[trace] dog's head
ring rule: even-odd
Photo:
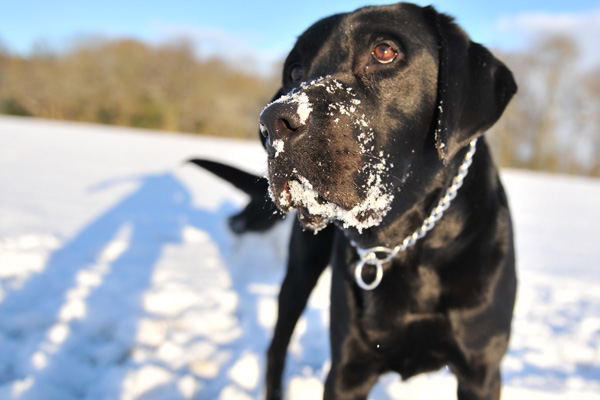
[[[378,225],[401,196],[401,190],[413,180],[426,180],[450,162],[459,150],[490,127],[499,117],[517,88],[509,70],[481,45],[475,43],[448,17],[430,8],[401,3],[396,5],[362,8],[352,13],[335,15],[317,22],[299,37],[284,66],[282,88],[261,114],[260,127],[268,154],[270,190],[273,200],[283,212],[296,207],[305,227],[318,231],[332,221],[360,230]]]

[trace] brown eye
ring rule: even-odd
[[[300,65],[296,65],[291,68],[290,73],[290,79],[293,83],[297,83],[301,81],[303,79],[304,73],[303,69]]]
[[[387,64],[393,62],[396,57],[398,53],[388,44],[383,43],[377,45],[373,50],[372,54],[376,61],[383,64]]]

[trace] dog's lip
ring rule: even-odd
[[[302,206],[297,206],[300,221],[304,226],[314,230],[316,232],[324,228],[329,222],[328,218],[320,215],[314,214],[309,213],[308,209]]]
[[[291,208],[295,208],[307,215],[309,215],[308,210],[302,204],[302,202],[294,198],[290,189],[290,183],[294,182],[302,184],[301,180],[297,176],[292,175],[287,179],[283,182],[282,188],[277,197],[276,203],[281,210],[285,212],[289,212]],[[321,204],[331,204],[339,207],[343,207],[342,206],[324,196],[319,192],[315,191],[317,195],[316,200]]]
[[[316,232],[332,221],[339,222],[344,228],[355,227],[360,233],[364,229],[378,225],[390,209],[394,196],[379,181],[368,187],[363,196],[359,198],[358,194],[341,191],[326,192],[323,196],[323,186],[330,187],[317,178],[316,185],[295,169],[286,173],[276,169],[270,171],[270,193],[274,202],[283,213],[288,213],[294,208],[298,210],[298,215],[303,226]],[[352,201],[344,202],[334,201],[346,198],[353,199],[352,194],[357,202]]]
[[[275,180],[271,180],[270,184],[271,188],[272,198],[275,204],[279,210],[285,213],[289,212],[292,207],[292,202],[291,193],[289,187],[289,180],[285,180],[281,186]],[[281,190],[278,188],[282,188]]]
[[[301,180],[296,177],[289,178],[284,184],[284,192],[292,205],[292,207],[298,208],[303,207],[299,204],[297,202],[292,196],[290,189],[290,182],[294,181],[302,185]],[[325,204],[327,203],[335,205],[340,207],[340,205],[323,196],[320,192],[315,190],[317,196],[316,200],[321,204]]]
[[[283,190],[281,195],[281,199],[284,203],[289,205],[292,206],[292,199],[289,187],[289,180],[286,180],[284,184]]]

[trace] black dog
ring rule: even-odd
[[[279,297],[279,317],[268,354],[267,399],[280,398],[284,359],[292,331],[320,274],[329,263],[332,268],[331,307],[331,367],[325,388],[325,399],[365,399],[381,373],[396,370],[403,379],[447,365],[458,379],[458,399],[498,399],[500,395],[500,362],[507,348],[516,289],[512,227],[506,198],[482,134],[499,118],[517,88],[510,71],[485,48],[471,40],[449,17],[432,9],[402,4],[366,8],[320,20],[300,36],[284,65],[282,89],[259,117],[264,144],[268,152],[270,199],[284,212],[296,207],[299,217],[292,231],[287,272]],[[249,207],[237,217],[237,230],[254,229],[257,211],[266,218],[273,211],[255,193]],[[211,171],[226,176],[217,165]],[[271,226],[273,219],[258,228]]]

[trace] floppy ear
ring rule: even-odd
[[[267,104],[270,104],[275,101],[279,98],[283,96],[285,94],[282,87],[277,92],[273,97],[272,100]],[[266,149],[266,142],[267,138],[260,132],[260,128],[259,130],[259,137],[264,148]]]
[[[453,158],[456,153],[473,139],[480,136],[497,121],[517,89],[512,73],[502,62],[498,60],[482,45],[472,42],[466,33],[454,23],[452,18],[431,9],[435,14],[436,28],[438,36],[439,52],[438,93],[437,126],[435,132],[435,139],[439,157],[445,165]]]

